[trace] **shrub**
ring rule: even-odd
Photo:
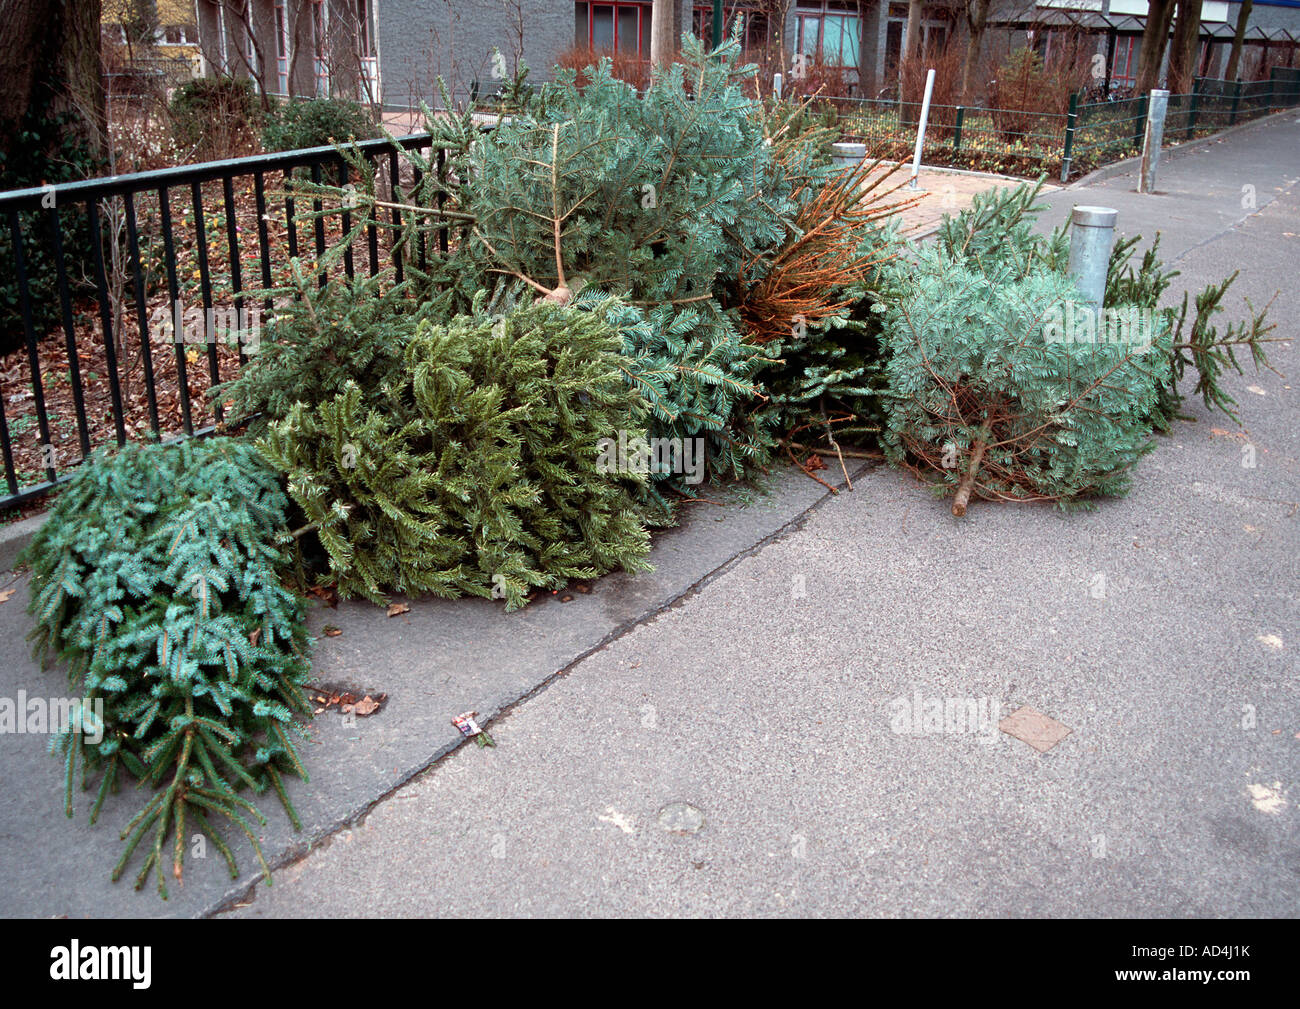
[[[169,107],[174,138],[179,146],[190,151],[195,160],[208,160],[235,156],[256,151],[258,135],[267,118],[252,81],[228,77],[194,79],[178,87],[172,97]]]
[[[493,317],[480,310],[441,326],[412,319],[400,379],[376,391],[350,382],[340,394],[313,407],[301,403],[271,427],[261,445],[267,457],[288,475],[289,490],[320,538],[341,592],[382,602],[384,590],[505,599],[510,609],[524,605],[531,588],[559,588],[570,578],[591,578],[618,568],[643,571],[650,540],[640,520],[635,492],[645,474],[601,472],[602,439],[633,441],[644,434],[641,402],[626,382],[617,333],[594,314],[542,302]]]
[[[376,138],[381,134],[369,110],[356,102],[333,98],[319,98],[306,101],[292,101],[279,108],[268,120],[261,133],[263,146],[268,151],[280,151],[325,146],[336,143],[342,144],[352,140],[363,140]]]
[[[159,892],[166,898],[164,844],[174,834],[173,874],[180,880],[189,824],[208,835],[224,856],[233,879],[237,873],[231,850],[209,820],[211,813],[230,819],[262,854],[245,814],[266,822],[237,788],[275,788],[296,826],[298,821],[279,780],[282,769],[305,776],[292,737],[298,729],[292,712],[310,712],[300,689],[308,674],[304,603],[279,582],[288,536],[283,527],[287,503],[275,475],[250,444],[224,439],[102,450],[80,467],[22,557],[33,569],[30,610],[36,616],[35,651],[43,663],[52,655],[67,662],[71,695],[90,705],[102,703],[102,714],[69,721],[55,742],[66,762],[66,813],[71,817],[75,768],[102,772],[91,823],[124,771],[158,790],[122,833],[128,844],[112,875],[118,880],[132,854],[152,830],[137,888],[156,866]]]
[[[82,180],[105,171],[106,165],[69,127],[72,113],[52,113],[44,107],[30,109],[20,123],[18,140],[0,160],[0,191]],[[28,280],[33,327],[38,340],[61,323],[56,264],[46,211],[21,213],[24,263]],[[0,356],[23,346],[25,333],[11,230],[7,225],[0,229]],[[75,206],[59,213],[66,274],[74,296],[90,289],[82,280],[93,272],[93,248],[84,208]]]

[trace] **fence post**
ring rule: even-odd
[[[1136,119],[1136,124],[1133,139],[1133,145],[1136,149],[1141,147],[1145,130],[1145,124],[1147,112],[1148,95],[1143,95],[1138,100],[1140,110]]]
[[[954,130],[953,149],[954,155],[959,152],[961,143],[962,129],[965,110],[964,106],[958,106],[956,110]]]
[[[1073,92],[1070,97],[1064,141],[1061,176],[1061,182],[1067,181],[1072,161],[1072,156],[1078,112],[1078,92]]]
[[[1195,126],[1198,110],[1200,88],[1202,79],[1198,78],[1194,78],[1186,131],[1184,138],[1190,140],[1194,133]]]
[[[1242,87],[1242,83],[1239,79],[1235,84],[1234,92],[1229,121],[1229,125],[1234,124],[1237,116],[1238,108]]]
[[[1167,111],[1169,94],[1168,90],[1154,89],[1150,92],[1137,192],[1145,193],[1154,192],[1156,174],[1163,138],[1163,132]]]

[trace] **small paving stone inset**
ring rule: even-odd
[[[1046,752],[1055,746],[1071,733],[1071,729],[1058,721],[1027,706],[1023,706],[999,722],[999,728],[1004,732],[1026,743],[1040,752]]]

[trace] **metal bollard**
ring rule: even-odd
[[[832,144],[832,162],[835,167],[840,169],[854,167],[861,163],[866,158],[866,143],[841,142]]]
[[[1103,306],[1109,263],[1118,213],[1116,209],[1094,206],[1075,206],[1072,211],[1068,271],[1075,281],[1084,303],[1097,313]]]
[[[783,76],[780,72],[773,75],[773,95],[775,99],[780,100],[782,96],[783,84]]]
[[[1158,164],[1168,103],[1169,91],[1156,89],[1150,92],[1138,186],[1138,193],[1151,193],[1155,190],[1156,169]]]

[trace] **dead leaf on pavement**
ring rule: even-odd
[[[396,602],[389,604],[387,610],[387,617],[392,617],[410,612],[410,608],[408,604],[403,602]]]
[[[0,604],[5,602],[14,595],[16,589],[11,588],[9,589],[4,589],[0,590]]]
[[[334,625],[325,625],[322,629],[322,633],[327,637],[336,637],[342,634],[342,630]]]
[[[372,714],[379,709],[380,704],[367,694],[362,700],[356,703],[353,707],[354,713],[363,717]]]

